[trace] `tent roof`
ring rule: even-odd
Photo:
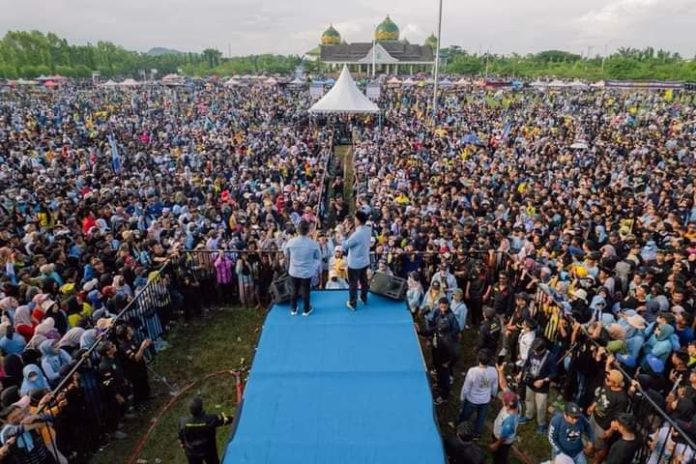
[[[348,70],[346,66],[344,66],[339,78],[331,89],[318,101],[308,110],[313,113],[374,113],[379,112],[378,106],[366,97],[358,88]]]

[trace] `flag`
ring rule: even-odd
[[[506,139],[508,138],[512,128],[512,123],[508,121],[505,125],[502,134],[501,139],[505,140]]]
[[[117,143],[115,138],[113,134],[108,135],[108,141],[110,145],[111,149],[112,159],[112,166],[114,173],[119,174],[121,170],[121,158],[118,149]]]

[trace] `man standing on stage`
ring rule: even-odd
[[[361,294],[360,298],[363,304],[367,304],[367,295],[368,287],[367,270],[370,264],[370,241],[372,232],[370,227],[365,225],[369,216],[363,211],[358,211],[355,215],[355,229],[348,239],[343,242],[343,249],[348,251],[347,261],[349,285],[349,300],[346,304],[349,310],[355,311],[357,306],[357,286],[359,280],[361,288]]]
[[[301,220],[298,227],[299,235],[289,240],[284,247],[284,253],[289,261],[289,274],[292,280],[291,309],[291,315],[297,315],[297,296],[301,291],[304,304],[303,316],[309,316],[313,310],[310,304],[310,289],[312,277],[319,272],[321,260],[320,248],[317,242],[309,237],[310,225],[306,220]]]

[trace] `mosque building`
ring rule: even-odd
[[[387,16],[375,29],[373,41],[349,43],[342,41],[341,35],[332,25],[322,34],[319,46],[306,53],[306,58],[321,62],[330,70],[340,69],[344,65],[348,65],[350,71],[354,72],[369,73],[374,62],[377,73],[397,74],[402,73],[412,74],[423,71],[431,71],[435,60],[435,49],[438,41],[434,35],[429,36],[423,45],[415,45],[400,37],[399,27]]]

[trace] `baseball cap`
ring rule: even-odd
[[[564,410],[565,414],[569,416],[569,417],[578,418],[582,416],[582,412],[579,406],[572,402],[568,402],[565,406]]]
[[[510,407],[517,407],[519,400],[518,395],[511,391],[505,391],[503,394],[503,402],[505,406]]]

